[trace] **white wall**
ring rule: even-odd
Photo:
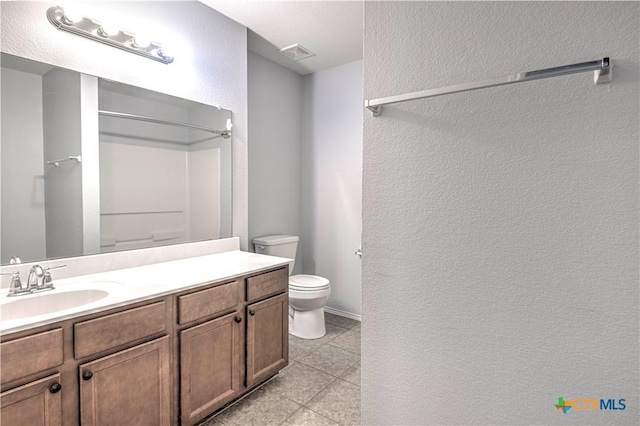
[[[362,191],[362,122],[363,118],[362,75],[362,60],[305,76],[303,82],[302,192],[302,269],[304,273],[320,275],[330,279],[332,291],[327,307],[358,316],[362,315],[361,296],[361,260],[355,253],[361,243]]]
[[[638,292],[639,218],[639,2],[365,2],[364,95],[369,99],[611,56],[614,64],[614,81],[610,85],[594,86],[588,73],[399,104],[385,108],[381,117],[364,116],[363,276],[362,401],[363,424],[638,424],[639,302]],[[626,398],[625,411],[559,411],[553,406],[559,398]]]
[[[117,22],[123,28],[132,32],[145,33],[173,48],[176,58],[173,64],[167,65],[64,32],[56,30],[46,19],[46,10],[53,4],[45,2],[2,2],[2,26],[1,51],[93,75],[213,105],[219,105],[233,111],[234,128],[233,145],[233,234],[241,238],[241,247],[246,248],[248,231],[247,136],[247,67],[246,28],[198,2],[155,2],[139,1],[135,2],[95,2],[77,3],[77,9],[94,18],[109,22]]]
[[[251,137],[249,155],[249,234],[250,240],[256,237],[275,234],[287,234],[301,236],[301,222],[300,213],[301,191],[300,149],[301,129],[302,77],[256,54],[249,53],[248,90],[250,128]],[[302,266],[300,249],[299,248],[294,272],[299,272]]]
[[[100,179],[99,156],[99,118],[96,112],[98,105],[98,79],[88,75],[80,75],[81,100],[80,114],[81,126],[81,145],[82,161],[81,165],[82,173],[81,187],[82,191],[82,214],[83,254],[92,254],[100,252]]]
[[[2,67],[1,94],[2,124],[1,128],[2,150],[2,162],[1,166],[2,176],[1,249],[2,256],[0,263],[6,264],[12,256],[19,255],[23,261],[46,258],[44,192],[42,108],[42,80],[41,76]],[[14,161],[24,157],[30,161]]]

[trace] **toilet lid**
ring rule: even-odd
[[[289,281],[289,288],[294,290],[301,291],[319,290],[327,288],[330,286],[330,282],[326,278],[318,276],[312,275],[303,275],[296,275],[290,276]]]

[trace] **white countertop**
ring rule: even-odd
[[[53,271],[55,289],[23,296],[9,297],[0,293],[0,315],[4,305],[21,300],[79,289],[90,289],[94,288],[108,291],[109,295],[92,303],[36,316],[0,321],[0,336],[68,319],[170,294],[179,291],[196,287],[210,282],[221,281],[286,265],[289,259],[257,254],[235,250],[222,253],[105,272],[57,280]],[[8,290],[2,289],[3,293]]]

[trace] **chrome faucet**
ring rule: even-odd
[[[60,265],[53,267],[42,268],[40,265],[34,265],[30,270],[29,275],[27,281],[27,288],[33,291],[38,291],[43,290],[54,289],[52,281],[52,277],[50,271],[56,269],[60,269],[66,267],[66,265]]]
[[[30,269],[27,281],[27,288],[34,290],[36,290],[44,286],[43,282],[43,278],[45,274],[44,269],[39,265],[35,265]]]
[[[34,265],[29,272],[26,285],[22,286],[22,282],[18,271],[10,273],[1,273],[0,275],[10,275],[12,276],[9,294],[7,295],[10,297],[28,294],[35,292],[54,289],[52,278],[50,271],[56,269],[64,268],[67,265],[60,265],[53,267],[48,267],[44,268],[39,265]]]

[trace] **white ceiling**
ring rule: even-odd
[[[363,1],[309,1],[305,0],[291,1],[251,0],[199,0],[205,4],[248,28],[248,46],[249,50],[303,75],[362,59],[363,27]],[[298,43],[317,55],[298,61],[294,61],[279,53],[278,50]]]

